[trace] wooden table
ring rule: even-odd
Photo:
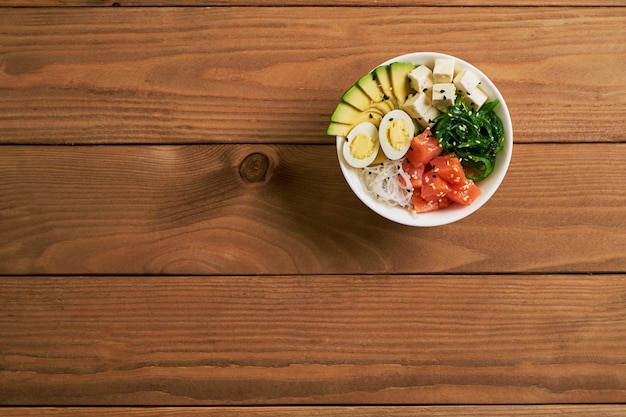
[[[438,0],[325,0],[226,1],[214,0],[0,0],[0,414],[4,416],[105,416],[122,414],[140,416],[480,416],[626,416],[626,3],[622,0],[557,0]],[[515,144],[509,173],[494,197],[479,212],[456,224],[433,228],[412,228],[389,222],[369,210],[351,193],[339,170],[333,138],[324,135],[329,117],[343,91],[369,69],[394,56],[419,50],[452,54],[475,64],[499,86],[512,114]]]

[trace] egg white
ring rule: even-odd
[[[344,158],[348,164],[356,168],[363,168],[371,164],[377,156],[380,146],[379,135],[377,127],[373,124],[369,122],[362,122],[354,127],[348,134],[343,146],[343,154]],[[375,139],[375,148],[371,155],[368,158],[362,159],[355,158],[350,151],[350,144],[359,133],[364,133]]]
[[[379,138],[380,146],[387,157],[392,160],[397,160],[402,158],[408,150],[415,131],[415,126],[411,117],[404,111],[396,109],[389,112],[384,116],[380,124],[379,131]],[[409,138],[405,146],[399,150],[394,148],[388,141],[387,131],[391,122],[397,119],[402,119],[406,120],[409,131]]]

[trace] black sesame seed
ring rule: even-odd
[[[428,88],[425,88],[421,91],[426,92],[428,91]]]
[[[444,93],[445,91],[445,89],[441,89],[440,92],[440,93]]]

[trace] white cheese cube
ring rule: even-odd
[[[480,81],[472,72],[466,70],[462,70],[454,79],[454,83],[459,94],[471,94],[475,89],[479,85]]]
[[[419,124],[424,127],[433,127],[435,118],[441,113],[437,109],[433,107],[430,99],[426,93],[420,92],[407,99],[402,107],[412,118],[416,119]]]
[[[430,107],[423,116],[422,120],[418,120],[419,123],[424,127],[433,127],[435,123],[435,119],[441,114],[439,110],[438,110],[434,107]]]
[[[451,59],[440,58],[435,60],[433,71],[433,84],[442,83],[451,83],[453,79],[454,73],[454,61]]]
[[[475,110],[477,110],[487,101],[488,97],[478,86],[471,94],[464,94],[462,99],[468,104],[468,106]]]
[[[420,65],[411,71],[408,76],[410,81],[411,86],[415,91],[429,94],[433,84],[433,74],[431,69],[425,65]]]
[[[402,107],[408,113],[413,116],[418,116],[425,113],[428,108],[432,107],[432,103],[430,99],[426,93],[419,92],[411,96],[407,99]]]
[[[433,85],[432,98],[432,103],[434,107],[441,111],[446,111],[448,107],[453,105],[455,101],[456,97],[456,89],[454,83],[437,83]]]

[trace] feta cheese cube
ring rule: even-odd
[[[465,93],[466,94],[471,94],[479,84],[480,82],[479,78],[477,77],[471,72],[467,70],[461,70],[454,79],[453,83],[454,83],[459,94]]]
[[[419,92],[411,96],[407,99],[402,107],[408,113],[413,116],[417,116],[423,114],[430,107],[432,107],[432,103],[430,99],[426,93]]]
[[[441,113],[437,109],[433,107],[430,99],[426,93],[420,92],[408,98],[402,107],[412,118],[416,119],[419,124],[424,127],[433,127],[435,118]]]
[[[409,78],[411,87],[416,91],[426,93],[430,95],[430,90],[432,89],[433,81],[433,74],[431,69],[425,65],[420,65],[411,71],[408,76]]]
[[[454,83],[436,83],[433,85],[432,98],[432,103],[434,107],[441,111],[446,111],[448,107],[453,105],[455,101],[456,97],[456,89]]]
[[[487,101],[488,97],[478,86],[471,94],[463,94],[462,98],[464,102],[468,104],[468,106],[475,110],[477,110]]]
[[[435,123],[435,119],[441,114],[439,110],[438,110],[434,107],[430,106],[423,116],[422,120],[418,120],[419,123],[424,127],[433,127]]]
[[[433,84],[442,83],[451,83],[453,79],[454,73],[454,61],[451,59],[440,58],[435,60],[433,71]]]

